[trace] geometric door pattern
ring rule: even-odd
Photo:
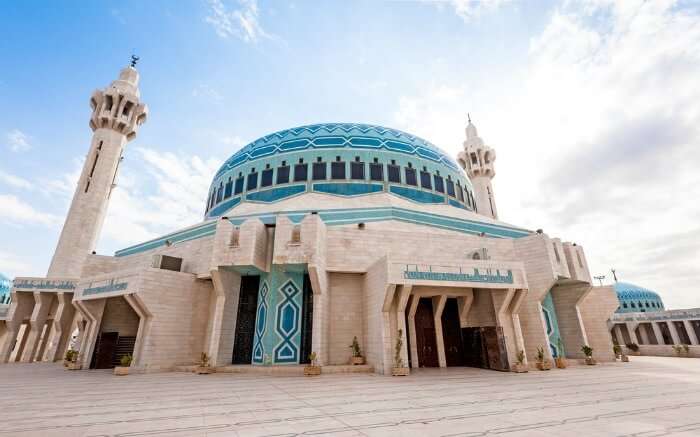
[[[270,273],[261,273],[256,316],[255,336],[252,363],[260,365],[283,364],[296,364],[300,363],[302,310],[303,296],[302,287],[305,271],[293,272],[285,271],[281,265],[272,265]]]
[[[557,317],[551,293],[549,291],[541,303],[542,314],[545,324],[547,336],[551,353],[554,358],[565,355],[564,350],[558,350],[561,348],[563,349],[562,341],[559,329]]]

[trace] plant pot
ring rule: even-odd
[[[353,356],[352,358],[351,356],[351,364],[354,365],[363,365],[365,362],[365,360],[363,356],[356,356],[358,357]]]
[[[209,366],[196,366],[194,370],[195,374],[210,374],[215,372],[215,369]]]
[[[621,358],[621,362],[629,362],[629,357],[626,355],[622,355]]]
[[[561,357],[556,357],[555,360],[556,367],[560,369],[564,369],[567,367],[567,363],[565,358]]]
[[[408,376],[410,373],[410,368],[406,367],[393,367],[392,370],[392,376]]]
[[[309,376],[316,376],[321,374],[321,367],[319,366],[305,366],[304,369],[304,375]]]
[[[547,361],[543,361],[541,362],[537,362],[536,365],[537,369],[542,371],[549,370],[552,368],[551,362]]]
[[[595,365],[597,364],[595,359],[592,357],[586,357],[585,360],[585,364],[588,365]]]
[[[80,363],[73,362],[69,362],[66,367],[68,371],[69,370],[81,370],[82,368],[82,364]]]
[[[527,373],[528,371],[528,366],[523,363],[515,363],[514,365],[513,363],[512,371],[518,373]]]
[[[119,376],[126,376],[130,373],[129,372],[130,367],[126,366],[117,366],[115,367],[114,368],[114,375]]]

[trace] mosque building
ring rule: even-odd
[[[12,283],[10,279],[1,273],[0,274],[0,305],[9,305],[11,297],[11,294],[10,294]]]
[[[0,323],[0,362],[60,361],[77,331],[76,345],[83,368],[110,368],[125,354],[133,354],[133,371],[163,371],[194,364],[204,351],[216,367],[292,366],[307,363],[313,351],[324,372],[346,365],[352,355],[348,346],[356,336],[369,368],[380,374],[390,373],[396,359],[394,348],[400,339],[399,358],[411,368],[465,366],[510,370],[521,350],[531,364],[542,347],[548,359],[559,356],[582,360],[581,346],[590,344],[598,361],[613,361],[611,334],[607,323],[619,304],[612,286],[593,287],[583,246],[501,221],[491,180],[495,175],[496,152],[484,143],[470,119],[466,125],[464,147],[455,159],[423,138],[391,128],[361,123],[322,123],[291,128],[264,135],[233,154],[213,176],[207,198],[202,200],[204,215],[202,222],[120,250],[108,257],[94,252],[125,149],[147,120],[148,109],[140,97],[138,72],[133,65],[122,70],[117,80],[90,97],[93,138],[47,276],[15,278],[8,313]]]

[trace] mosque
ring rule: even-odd
[[[246,368],[296,366],[309,362],[312,352],[325,372],[346,365],[351,357],[350,344],[356,336],[368,367],[378,374],[390,374],[397,358],[411,368],[465,366],[510,371],[522,350],[531,366],[540,347],[547,357],[584,358],[580,347],[590,344],[598,361],[614,360],[608,321],[619,305],[613,286],[593,286],[583,246],[500,220],[491,180],[495,175],[496,152],[484,143],[471,120],[467,123],[463,148],[455,159],[423,138],[391,128],[361,123],[324,123],[295,127],[264,135],[233,154],[213,176],[207,199],[202,199],[203,221],[104,256],[94,252],[127,143],[134,139],[149,114],[138,89],[139,75],[133,64],[121,71],[118,79],[90,96],[92,140],[47,276],[14,278],[8,315],[0,322],[0,362],[59,361],[72,346],[84,368],[112,368],[124,354],[133,354],[132,371],[166,371],[195,363],[204,351],[214,366]]]

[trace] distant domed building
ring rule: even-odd
[[[0,304],[9,304],[11,295],[10,294],[11,289],[12,285],[12,281],[0,272]]]
[[[470,119],[466,125],[461,150],[454,158],[434,144],[408,132],[366,123],[317,123],[270,132],[233,153],[216,173],[203,204],[204,220],[106,256],[93,253],[127,144],[146,121],[148,110],[140,98],[138,73],[133,65],[122,70],[118,79],[91,96],[93,139],[47,277],[15,278],[11,311],[0,340],[0,362],[62,359],[74,331],[81,365],[87,368],[112,368],[124,355],[132,355],[132,372],[171,370],[200,361],[203,351],[212,365],[246,370],[258,366],[290,366],[286,371],[303,372],[299,364],[318,363],[328,373],[343,371],[353,357],[349,346],[356,337],[367,365],[350,369],[391,375],[393,368],[468,366],[509,371],[521,355],[532,364],[540,349],[549,361],[555,357],[584,358],[580,348],[584,343],[593,348],[596,360],[613,361],[612,340],[605,326],[619,304],[612,287],[593,287],[583,246],[501,221],[491,180],[495,175],[496,151],[484,143]],[[20,329],[24,320],[30,320],[29,329]]]
[[[639,312],[656,312],[665,310],[663,302],[659,294],[651,290],[632,284],[624,282],[616,282],[614,286],[620,305],[616,312],[618,313]]]

